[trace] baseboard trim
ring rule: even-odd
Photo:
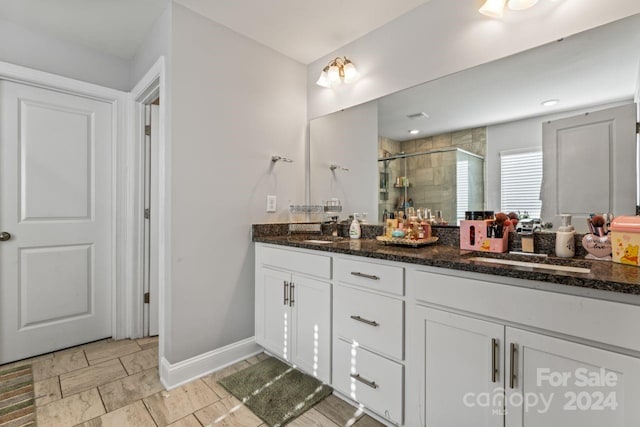
[[[169,390],[206,375],[224,368],[233,364],[262,352],[263,350],[256,342],[255,337],[251,337],[191,358],[174,364],[171,364],[167,359],[163,357],[160,362],[160,380],[164,387]]]

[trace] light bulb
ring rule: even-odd
[[[328,70],[327,75],[328,73],[328,79],[331,84],[336,83],[340,81],[340,76],[339,67],[336,65],[331,65]]]
[[[343,68],[344,76],[344,82],[346,83],[350,83],[356,81],[359,77],[359,73],[353,63],[347,60]]]
[[[512,10],[517,10],[515,11],[523,10],[527,9],[535,5],[538,1],[539,0],[509,0],[508,5],[508,7]]]
[[[504,7],[507,0],[486,0],[482,7],[479,10],[480,13],[490,17],[497,18],[502,18],[504,11]]]
[[[328,78],[327,67],[325,67],[325,69],[321,72],[320,76],[317,81],[316,84],[322,87],[329,88],[331,85]]]

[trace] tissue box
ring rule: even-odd
[[[612,255],[614,262],[632,265],[639,266],[640,230],[640,216],[621,216],[614,219],[610,227],[611,233]]]
[[[481,251],[497,253],[503,253],[508,251],[508,231],[506,229],[502,238],[487,238],[487,226],[494,222],[491,220],[462,220],[460,223],[460,248],[467,250]]]

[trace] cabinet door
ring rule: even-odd
[[[258,284],[256,291],[256,341],[272,353],[286,360],[290,358],[291,326],[291,319],[289,303],[289,291],[288,287],[291,279],[290,273],[265,268],[261,268],[257,276]]]
[[[504,400],[504,366],[502,352],[504,332],[503,325],[462,316],[442,311],[422,307],[418,307],[416,313],[420,321],[420,347],[422,353],[419,360],[421,370],[422,386],[420,391],[421,411],[421,425],[443,427],[473,426],[478,427],[500,427],[504,425],[504,413],[502,404]]]
[[[292,327],[291,358],[292,362],[303,370],[326,383],[330,383],[331,357],[331,284],[294,275],[292,279],[294,289],[292,307]]]
[[[507,411],[506,422],[508,427],[538,427],[561,426],[600,427],[637,427],[640,423],[640,359],[584,345],[507,327],[506,334],[509,375],[515,374],[512,382],[508,375],[506,382]],[[513,368],[511,361],[511,345],[513,345]]]

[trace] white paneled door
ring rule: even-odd
[[[112,278],[112,142],[112,104],[93,99],[8,81],[0,80],[0,233],[0,292],[0,364],[111,336]]]
[[[637,177],[636,173],[637,145],[636,124],[637,104],[631,103],[625,105],[563,119],[543,123],[543,180],[541,196],[542,204],[541,216],[543,220],[552,222],[555,226],[561,223],[560,214],[573,214],[573,224],[578,232],[587,232],[587,219],[591,213],[603,213],[612,212],[617,215],[634,215],[636,210],[636,193]]]

